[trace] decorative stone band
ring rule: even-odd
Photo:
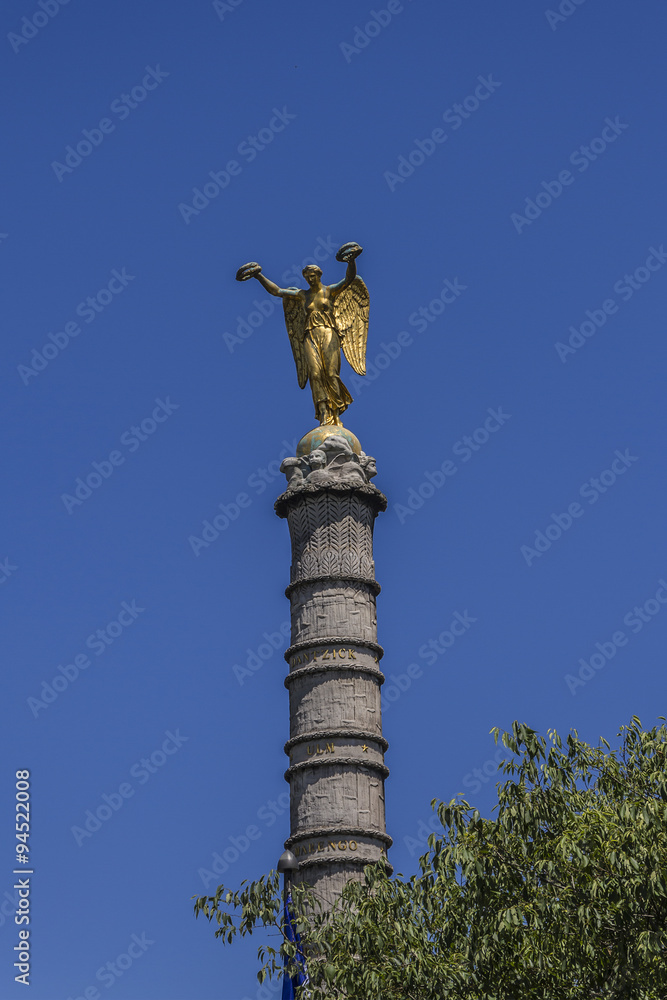
[[[371,740],[380,746],[384,752],[388,749],[388,743],[386,739],[380,735],[368,731],[343,728],[321,730],[296,736],[287,741],[284,746],[284,753],[289,754],[292,748],[301,743],[309,743],[337,738],[344,738],[366,740]]]
[[[298,835],[294,835],[285,841],[285,846],[290,849],[298,860],[300,869],[308,866],[321,865],[338,865],[343,872],[350,866],[363,866],[376,863],[381,859],[387,864],[387,851],[393,841],[384,832],[363,828],[337,826],[332,828],[309,829]]]
[[[384,656],[384,648],[377,643],[370,641],[347,636],[339,637],[324,636],[314,639],[310,639],[292,644],[283,655],[288,664],[290,657],[302,650],[320,646],[341,647],[348,645],[354,646],[358,646],[369,649],[380,659]]]
[[[325,866],[324,871],[334,866],[340,871],[349,872],[350,867],[363,867],[370,864],[376,864],[381,860],[393,871],[387,860],[387,851],[391,844],[391,838],[382,832],[359,828],[345,828],[337,827],[332,829],[323,828],[306,832],[302,835],[290,837],[285,843],[286,847],[292,850],[298,860],[300,870],[317,866]]]
[[[324,494],[340,495],[345,494],[357,494],[377,512],[386,510],[388,502],[386,497],[374,485],[355,485],[342,483],[332,484],[323,487],[313,484],[302,484],[298,489],[281,494],[275,502],[274,508],[279,517],[286,518],[291,507],[295,506],[309,499]]]
[[[289,782],[292,775],[304,770],[317,768],[326,766],[338,769],[342,766],[350,766],[364,770],[370,770],[380,774],[383,779],[389,776],[389,769],[382,763],[371,758],[332,756],[326,756],[317,756],[291,765],[284,773],[285,780]]]
[[[351,575],[345,576],[329,575],[316,575],[299,579],[289,584],[285,590],[285,596],[290,598],[293,592],[299,588],[316,583],[351,584],[358,584],[367,586],[372,593],[376,596],[381,592],[381,585],[373,578]]]
[[[342,858],[333,854],[329,855],[318,853],[316,856],[307,858],[303,860],[299,858],[299,868],[302,869],[312,866],[339,865],[343,862],[346,868],[353,866],[365,867],[370,864],[376,864],[379,859],[366,853],[347,854]],[[385,856],[381,855],[384,863],[387,867],[390,873],[393,873],[394,869]]]
[[[290,848],[299,840],[306,838],[313,839],[329,838],[334,839],[340,835],[346,835],[347,838],[357,838],[362,837],[377,840],[385,844],[387,848],[393,845],[393,839],[386,833],[372,829],[357,827],[338,827],[336,828],[309,828],[302,831],[296,836],[292,836],[285,841],[285,847]]]
[[[344,673],[366,674],[378,679],[380,685],[384,683],[386,679],[384,674],[376,668],[360,664],[355,665],[329,666],[325,664],[318,664],[301,667],[292,671],[285,677],[284,686],[289,689],[292,683],[296,680],[306,675],[312,674],[334,672]]]

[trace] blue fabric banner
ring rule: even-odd
[[[285,904],[284,915],[285,932],[288,940],[297,946],[296,960],[301,969],[293,979],[284,975],[283,983],[282,1000],[295,1000],[295,987],[308,985],[309,981],[305,960],[301,947],[300,937],[296,930],[290,908],[292,904],[291,894],[288,893]]]

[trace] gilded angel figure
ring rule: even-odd
[[[340,415],[353,400],[340,377],[341,347],[347,361],[357,374],[364,375],[369,311],[369,297],[367,288],[356,272],[356,257],[363,252],[357,243],[346,243],[335,254],[338,261],[347,263],[346,276],[340,281],[329,286],[321,282],[322,270],[316,265],[307,265],[302,272],[309,288],[281,288],[265,277],[259,264],[253,262],[245,265],[236,273],[237,281],[255,277],[271,295],[282,297],[286,325],[296,365],[299,388],[310,382],[316,417],[321,425],[341,425]]]

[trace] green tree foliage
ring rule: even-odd
[[[575,731],[564,740],[554,731],[545,740],[525,725],[516,723],[500,737],[512,756],[499,768],[503,772],[494,819],[485,819],[465,801],[433,802],[443,827],[442,836],[432,835],[418,873],[410,879],[391,878],[383,865],[366,867],[363,882],[350,882],[331,916],[314,911],[315,901],[306,888],[296,886],[293,893],[302,938],[312,956],[309,966],[312,1000],[443,1000],[589,1000],[657,1000],[667,997],[667,729],[662,725],[646,732],[636,718],[619,732],[619,745],[614,749],[604,740],[595,748],[580,740]],[[194,910],[217,922],[216,934],[227,943],[264,925],[282,933],[279,879],[274,872],[236,893],[219,886],[216,896],[197,898]],[[283,955],[294,952],[284,941],[278,949],[261,947],[259,981],[281,972]]]

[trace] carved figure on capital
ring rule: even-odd
[[[320,445],[305,456],[285,458],[280,467],[288,479],[288,490],[294,490],[305,484],[325,486],[337,483],[344,483],[352,485],[367,485],[377,473],[375,459],[362,452],[357,456],[347,439],[341,435],[334,434],[327,437]]]

